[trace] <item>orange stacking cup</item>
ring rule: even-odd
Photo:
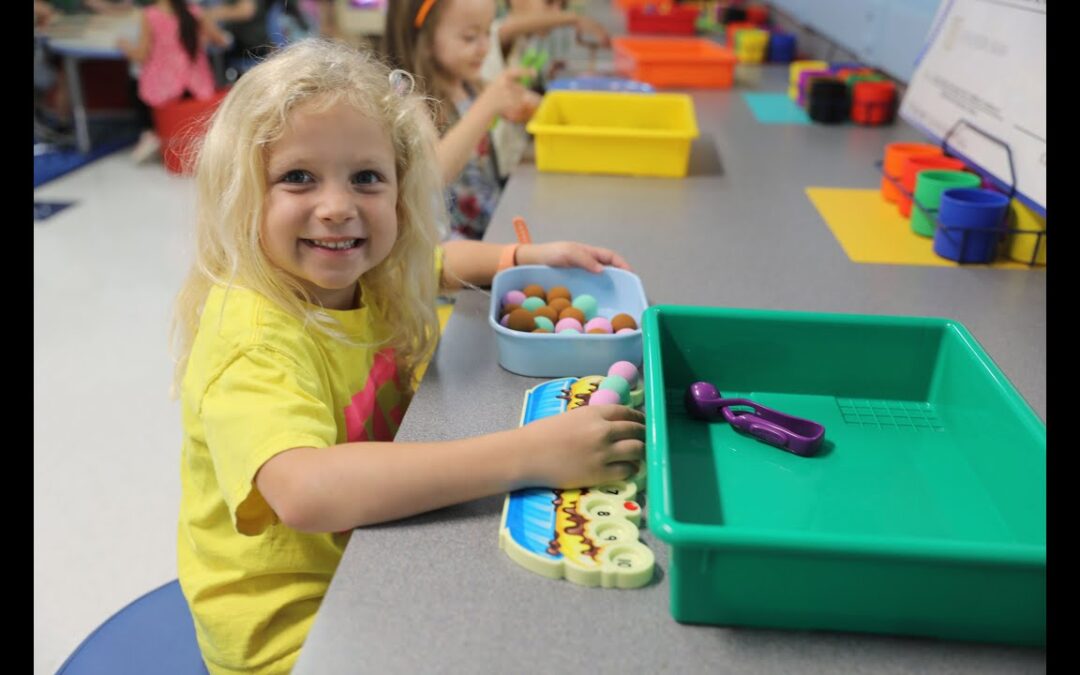
[[[943,156],[943,151],[939,146],[923,143],[897,142],[886,145],[885,149],[883,167],[885,175],[881,180],[881,187],[882,197],[887,201],[895,203],[901,198],[901,192],[889,179],[889,177],[898,182],[902,179],[903,162],[910,157],[917,156]]]

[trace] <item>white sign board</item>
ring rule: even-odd
[[[1046,198],[1046,0],[943,0],[899,110],[902,117],[940,143],[959,121],[964,121],[948,139],[948,149],[991,175],[1005,187],[1012,181],[1006,149],[970,127],[992,134],[1011,149],[1017,196],[1045,216]]]

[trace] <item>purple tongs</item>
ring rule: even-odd
[[[825,430],[823,426],[813,421],[788,415],[742,398],[724,398],[714,385],[708,382],[696,382],[687,389],[684,400],[685,406],[690,415],[701,420],[712,421],[721,416],[736,429],[767,443],[801,456],[811,456],[817,452],[823,441]],[[738,411],[734,407],[745,408]]]

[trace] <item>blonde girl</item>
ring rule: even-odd
[[[291,669],[353,529],[531,485],[574,487],[627,478],[643,457],[643,416],[623,406],[590,406],[530,425],[474,438],[422,443],[392,443],[413,392],[416,369],[431,356],[438,335],[434,302],[439,288],[488,283],[500,266],[531,263],[601,269],[606,263],[626,268],[626,261],[610,250],[569,242],[507,246],[459,240],[438,246],[445,217],[432,123],[426,101],[412,92],[409,77],[341,44],[307,39],[274,54],[240,79],[215,113],[196,163],[197,200],[196,259],[177,301],[175,331],[183,431],[178,556],[179,580],[190,605],[205,662],[211,673],[284,673]]]

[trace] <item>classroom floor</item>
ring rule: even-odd
[[[179,486],[179,407],[168,397],[172,363],[167,349],[171,301],[183,278],[190,255],[188,235],[193,217],[193,182],[167,174],[160,164],[136,167],[123,150],[34,190],[35,202],[76,202],[34,226],[34,673],[53,674],[75,647],[110,615],[140,595],[176,577],[175,544]]]

